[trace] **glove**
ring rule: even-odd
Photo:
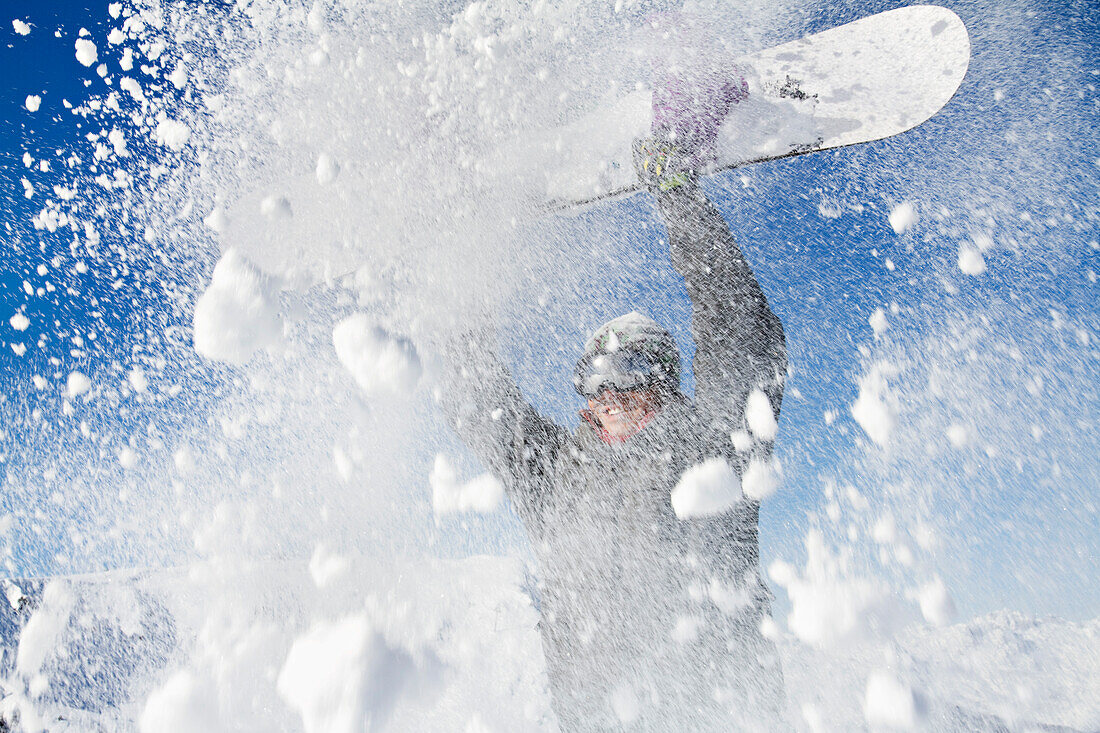
[[[651,192],[666,192],[679,187],[693,185],[698,177],[693,157],[683,155],[680,148],[673,144],[655,137],[636,139],[633,144],[633,164],[640,183]]]

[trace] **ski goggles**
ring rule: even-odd
[[[648,387],[668,379],[669,375],[668,367],[642,352],[623,350],[612,353],[599,353],[587,355],[578,362],[574,376],[574,385],[577,392],[586,397],[594,397],[605,390],[621,392],[632,391]]]

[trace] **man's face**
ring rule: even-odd
[[[632,436],[642,429],[646,415],[657,412],[660,406],[656,392],[651,389],[629,391],[616,391],[604,390],[597,396],[588,398],[588,407],[601,426],[610,436],[622,439]]]

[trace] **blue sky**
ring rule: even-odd
[[[953,533],[942,551],[944,574],[968,590],[959,597],[964,614],[1006,607],[1085,618],[1097,616],[1100,590],[1094,571],[1100,547],[1097,516],[1097,313],[1098,227],[1100,12],[1086,3],[1006,4],[993,11],[984,3],[946,3],[962,16],[972,34],[972,67],[957,97],[933,120],[900,138],[758,166],[714,178],[710,191],[727,217],[786,327],[792,367],[778,449],[785,466],[788,487],[764,506],[761,535],[765,557],[797,556],[804,531],[822,520],[827,484],[850,485],[888,502],[888,486],[918,485],[917,493],[945,502],[934,509]],[[73,43],[81,26],[102,38],[107,28],[106,4],[9,2],[5,3],[0,141],[6,245],[0,265],[0,408],[4,423],[1,513],[13,512],[11,572],[24,575],[112,565],[116,550],[91,558],[71,558],[61,532],[99,532],[95,490],[114,490],[121,479],[109,445],[86,440],[63,415],[57,387],[38,391],[31,377],[62,378],[74,369],[120,381],[137,364],[160,389],[91,404],[82,417],[93,429],[196,429],[232,374],[194,358],[178,291],[205,281],[216,248],[212,241],[195,241],[193,261],[176,269],[114,233],[103,244],[127,250],[130,262],[108,255],[83,274],[51,263],[70,243],[29,225],[43,197],[24,198],[22,177],[47,190],[59,164],[56,153],[85,132],[62,101],[78,102],[101,81],[74,59]],[[529,225],[531,238],[583,246],[600,232],[613,232],[624,266],[612,276],[597,271],[577,290],[592,293],[607,317],[639,307],[671,326],[689,356],[687,295],[667,265],[654,211],[645,197],[634,197],[564,220]],[[867,365],[880,358],[905,366],[897,381],[915,427],[923,410],[935,425],[958,419],[969,399],[986,420],[995,454],[941,452],[930,458],[925,445],[899,447],[883,458],[847,413]],[[528,323],[528,338],[502,344],[519,380],[537,407],[572,425],[577,402],[568,385],[579,340],[576,313],[596,319],[591,305],[563,296],[538,309],[535,283],[504,317]],[[792,38],[897,5],[892,3],[835,3],[801,18]],[[959,244],[979,231],[996,241],[981,278],[963,276],[955,263]],[[53,468],[90,498],[79,510],[50,510],[51,481],[34,480]],[[886,214],[901,200],[914,200],[922,217],[913,231],[900,238],[889,227]],[[875,307],[898,306],[885,341],[876,342],[867,321]],[[937,403],[927,383],[954,375],[960,387]],[[174,396],[168,386],[187,377],[209,388]],[[51,161],[54,172],[26,169],[23,154]],[[27,314],[32,326],[18,333],[8,323],[15,312]],[[12,17],[32,22],[28,37],[12,31]],[[42,95],[42,107],[32,114],[23,105],[28,94]],[[1018,439],[1019,461],[1007,459],[1005,446]],[[950,327],[979,323],[981,336]],[[1031,438],[1036,425],[1047,430],[1043,440]],[[937,354],[927,340],[949,348]],[[947,487],[937,495],[928,482]]]
[[[113,567],[125,550],[103,550],[102,556],[73,556],[71,533],[106,534],[111,521],[95,498],[102,493],[115,494],[122,481],[110,436],[125,432],[182,429],[203,422],[203,405],[217,398],[218,371],[201,363],[190,348],[189,317],[176,306],[170,293],[197,285],[198,279],[187,267],[171,268],[136,239],[141,233],[104,227],[99,257],[83,258],[88,270],[78,271],[70,251],[73,232],[37,230],[31,222],[47,198],[57,199],[51,188],[66,181],[65,157],[76,150],[88,158],[81,137],[100,128],[73,114],[71,107],[105,90],[93,67],[87,69],[75,59],[74,42],[84,27],[100,44],[110,27],[106,3],[9,3],[4,3],[3,86],[0,119],[5,250],[0,265],[0,310],[3,314],[1,410],[7,435],[0,448],[1,511],[10,512],[15,521],[9,539],[11,549],[10,572],[21,575]],[[85,404],[77,419],[63,415],[65,379],[76,370],[100,383],[124,384],[132,368],[141,367],[152,387],[147,394],[122,395],[119,388],[106,387],[104,397]],[[172,394],[171,385],[190,378],[208,384],[211,390]],[[208,266],[214,244],[199,240],[194,245],[195,262]],[[155,152],[140,146],[131,151],[130,165],[155,162]],[[31,321],[25,331],[15,331],[8,321],[17,312]],[[63,507],[49,497],[67,491],[81,499]],[[30,22],[31,32],[24,36],[13,31],[12,18]],[[30,113],[24,102],[29,94],[41,96],[40,109]],[[33,182],[34,196],[27,199],[22,178]],[[32,381],[36,375],[48,380],[49,386],[39,390]],[[120,226],[121,210],[107,218]],[[93,437],[83,436],[79,425],[84,422]],[[26,153],[34,160],[28,168],[23,158]]]
[[[985,5],[949,3],[966,22],[972,38],[971,68],[956,98],[934,119],[901,137],[757,166],[711,179],[711,189],[785,325],[792,369],[777,448],[785,466],[787,487],[761,510],[762,556],[797,557],[806,528],[831,525],[824,516],[826,486],[854,486],[874,501],[904,512],[929,501],[948,538],[932,563],[956,587],[964,615],[1003,607],[1090,618],[1100,609],[1100,589],[1091,575],[1100,546],[1096,520],[1097,320],[1097,196],[1097,12],[1069,4],[1028,17],[1026,6],[1004,6],[991,18]],[[590,325],[638,306],[675,330],[685,355],[691,352],[686,294],[667,266],[656,213],[644,197],[635,197],[559,223],[559,240],[618,242],[622,248],[610,256],[630,264],[611,277],[603,270],[578,289],[600,304],[594,308],[582,298],[550,298],[549,312],[517,305],[515,319],[540,324],[547,336],[509,344],[521,384],[543,409],[572,425],[576,419],[566,385],[579,342],[578,311]],[[882,453],[871,445],[848,413],[867,365],[879,359],[906,365],[897,380],[910,439],[926,424],[936,432]],[[997,241],[981,278],[959,272],[958,245],[985,231]],[[951,453],[941,432],[954,422],[971,424],[986,448]],[[899,238],[890,227],[886,215],[901,200],[913,200],[923,216],[914,230]],[[872,11],[862,3],[858,10],[838,4],[807,22],[807,31],[825,28]],[[867,321],[875,308],[889,307],[890,331],[877,343]],[[957,390],[937,399],[927,387],[930,379],[957,381]],[[1036,375],[1048,385],[1033,396],[1025,382]],[[822,203],[843,211],[836,219],[820,214]],[[1049,429],[1039,441],[1030,437],[1036,425]],[[1091,334],[1088,345],[1065,323]],[[519,303],[536,302],[541,285]]]

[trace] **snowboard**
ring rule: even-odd
[[[749,98],[734,105],[719,130],[716,161],[707,172],[712,173],[751,164],[882,139],[910,130],[935,115],[955,95],[969,66],[970,40],[961,19],[950,10],[938,6],[918,5],[887,11],[740,58],[732,64],[731,75],[743,75],[749,86]],[[524,178],[542,176],[545,210],[561,211],[629,194],[638,190],[631,159],[632,140],[648,135],[652,118],[650,90],[638,90],[566,126],[523,138],[518,147],[505,153]]]
[[[969,67],[970,41],[962,21],[950,10],[935,6],[918,5],[887,11],[730,61],[730,79],[746,78],[750,96],[732,107],[718,134],[717,159],[708,174],[754,163],[883,139],[913,128],[938,113],[957,91]],[[304,282],[332,281],[353,270],[364,241],[389,236],[388,217],[409,215],[398,197],[377,212],[378,228],[364,230],[332,212],[380,206],[380,200],[365,200],[361,192],[376,185],[368,169],[357,166],[354,160],[343,161],[343,167],[293,159],[254,172],[253,189],[215,208],[203,222],[252,261],[269,263],[280,274],[293,273]],[[652,91],[643,87],[628,94],[613,94],[562,126],[522,129],[508,142],[492,144],[492,152],[468,162],[477,186],[538,216],[568,212],[639,190],[632,165],[631,143],[650,132]],[[404,241],[393,241],[399,255],[422,251],[434,244],[406,250]],[[471,192],[463,188],[455,191],[456,203]],[[318,272],[309,263],[324,263]]]

